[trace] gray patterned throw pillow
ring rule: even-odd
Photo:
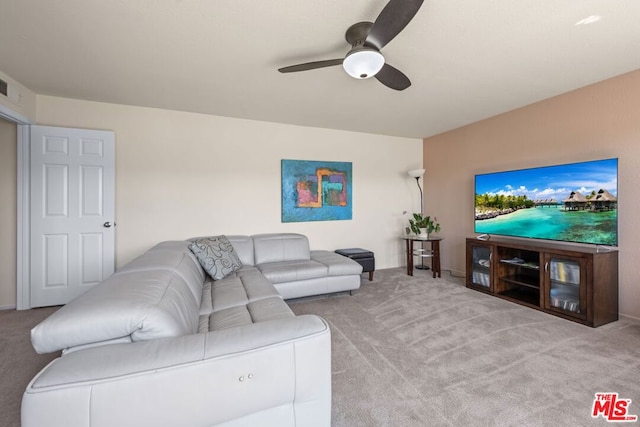
[[[200,238],[194,241],[189,245],[189,249],[193,252],[206,272],[215,280],[220,280],[243,266],[236,252],[226,236],[221,235],[210,237]]]

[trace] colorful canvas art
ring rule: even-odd
[[[352,166],[351,162],[335,162],[292,160],[282,160],[282,222],[294,222],[344,220],[352,220]]]

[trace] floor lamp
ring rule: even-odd
[[[424,174],[426,169],[416,169],[408,171],[408,175],[416,179],[416,182],[420,192],[420,212],[423,217],[424,213],[423,211],[424,207],[423,198],[423,191],[420,185],[420,179]],[[424,265],[424,256],[421,256],[421,261],[420,265],[414,267],[417,269],[427,270],[430,268]],[[424,242],[421,242],[421,254],[424,254],[425,250],[424,249]]]

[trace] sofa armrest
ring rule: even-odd
[[[171,426],[175,425],[206,426],[259,416],[261,425],[330,425],[331,405],[331,362],[330,331],[325,321],[316,316],[298,316],[288,319],[282,319],[206,333],[127,344],[119,344],[76,351],[54,361],[40,372],[29,384],[23,397],[22,420],[25,427],[42,425],[55,426]]]

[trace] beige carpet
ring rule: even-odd
[[[590,415],[595,392],[618,392],[621,398],[632,399],[629,414],[640,415],[640,322],[627,319],[593,329],[467,289],[460,279],[451,279],[445,271],[442,279],[432,279],[429,272],[417,271],[414,277],[407,276],[402,268],[377,271],[373,283],[363,278],[361,289],[352,296],[344,295],[314,298],[292,302],[291,306],[297,314],[314,313],[322,316],[331,324],[333,344],[333,426],[457,426],[577,426],[610,425],[602,418],[592,419]],[[0,311],[0,427],[18,427],[21,395],[29,380],[56,355],[37,355],[29,343],[29,329],[54,310]]]
[[[22,395],[30,379],[51,360],[58,356],[58,353],[43,355],[38,355],[31,346],[29,330],[58,308],[43,308],[25,311],[18,311],[12,310],[0,311],[0,427],[20,427],[20,407]]]
[[[413,278],[406,275],[403,268],[376,271],[374,283],[364,279],[361,289],[352,296],[344,295],[293,302],[291,306],[297,314],[318,313],[331,324],[333,345],[333,426],[575,426],[610,425],[602,418],[592,419],[591,410],[595,392],[618,392],[621,398],[632,399],[629,414],[640,415],[640,322],[627,319],[593,329],[464,288],[462,279],[453,279],[445,272],[442,279],[432,279],[429,272],[417,271]]]

